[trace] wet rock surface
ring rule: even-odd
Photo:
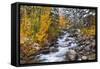
[[[77,57],[77,52],[74,50],[69,50],[66,55],[66,60],[68,61],[72,61],[77,60],[78,56]]]

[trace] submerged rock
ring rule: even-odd
[[[52,47],[50,48],[50,52],[58,52],[58,48]]]
[[[67,39],[66,37],[65,41],[69,41],[68,37]]]

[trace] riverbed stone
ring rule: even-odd
[[[72,61],[77,59],[77,54],[75,50],[69,50],[69,52],[67,52],[67,56],[66,56],[68,60]]]
[[[90,51],[90,46],[86,46],[84,49],[87,51]]]
[[[82,56],[82,60],[87,60],[87,56]]]

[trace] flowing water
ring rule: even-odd
[[[57,40],[57,44],[58,48],[57,46],[58,51],[56,52],[51,52],[47,54],[41,54],[37,55],[40,57],[38,59],[42,62],[56,62],[67,61],[65,60],[66,56],[66,53],[70,50],[68,49],[76,46],[77,46],[77,43],[76,43],[74,38],[73,37],[69,37],[70,35],[68,32],[64,31],[63,30],[64,35],[61,35]]]

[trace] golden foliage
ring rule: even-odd
[[[81,29],[81,33],[87,36],[95,36],[95,25],[91,25],[93,26],[87,28],[83,28]]]
[[[65,28],[66,21],[65,20],[64,16],[60,16],[59,19],[59,25],[61,28]]]
[[[47,32],[49,27],[51,23],[50,12],[51,8],[45,8],[44,12],[45,13],[41,15],[40,24],[41,22],[39,31],[40,32],[36,33],[36,37],[39,42],[43,42],[47,39],[48,35]]]
[[[21,27],[20,31],[21,29],[20,34],[20,43],[25,43],[23,42],[27,41],[28,37],[28,35],[29,37],[31,33],[32,34],[31,30],[31,26],[32,26],[30,21],[30,17],[29,19],[26,12],[26,9],[23,14],[24,15],[21,19],[21,24],[19,25],[21,25],[20,29]]]
[[[40,50],[41,46],[40,47],[41,43],[45,42],[48,36],[48,32],[47,34],[48,30],[49,26],[50,28],[51,20],[50,16],[51,8],[45,7],[41,8],[40,7],[33,7],[34,10],[30,10],[33,11],[29,13],[31,14],[30,16],[26,7],[23,8],[24,12],[20,15],[23,15],[21,17],[20,24],[21,22],[20,27],[20,46],[21,48],[20,49],[22,54],[26,56],[27,57],[35,53],[39,50]],[[37,11],[37,8],[39,9],[40,8],[40,11],[41,12]],[[34,15],[33,13],[34,11]]]
[[[59,26],[60,28],[64,28],[69,29],[67,28],[71,27],[70,20],[69,21],[68,17],[60,16],[59,19]]]
[[[72,27],[71,22],[68,18],[67,16],[65,20],[66,21],[66,25],[65,25],[67,29],[71,27],[71,25]]]
[[[89,16],[87,17],[86,18],[87,22],[88,21],[87,27],[86,25],[85,27],[81,29],[81,33],[84,35],[88,37],[93,36],[95,36],[96,31],[94,30],[96,30],[95,27],[95,16]],[[89,26],[88,27],[88,25],[89,25]]]

